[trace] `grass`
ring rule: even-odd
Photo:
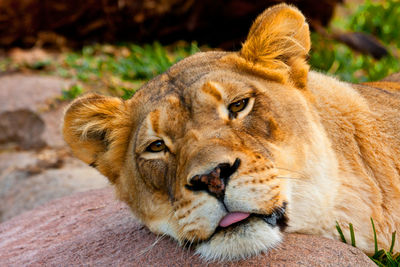
[[[314,68],[331,74],[338,77],[343,80],[356,83],[379,80],[392,73],[400,71],[400,61],[398,58],[400,46],[400,29],[397,24],[400,16],[400,1],[396,0],[390,0],[378,3],[367,1],[356,9],[351,15],[346,18],[344,16],[336,17],[332,23],[333,27],[349,32],[361,32],[368,33],[378,38],[388,49],[390,54],[379,61],[370,56],[357,53],[341,43],[327,39],[313,32],[311,36],[313,46],[310,55],[310,65]]]
[[[92,90],[119,96],[125,99],[130,98],[139,87],[148,80],[155,76],[164,72],[172,65],[178,61],[200,50],[195,43],[189,44],[179,44],[174,46],[166,47],[161,46],[157,41],[155,43],[142,46],[131,44],[127,44],[118,46],[102,45],[86,46],[80,51],[66,54],[56,65],[55,70],[55,74],[68,78],[76,77],[77,81]],[[74,95],[77,91],[75,86],[69,89]],[[80,89],[80,94],[84,91]]]
[[[373,255],[368,257],[373,261],[380,267],[400,267],[400,252],[394,252],[393,249],[395,244],[396,238],[396,231],[392,233],[392,238],[391,245],[389,251],[382,249],[378,249],[378,245],[376,231],[373,219],[371,217],[371,221],[374,237],[374,244],[375,250]],[[351,245],[356,248],[355,232],[351,223],[349,225],[349,229],[351,240]],[[339,234],[341,241],[345,243],[348,243],[338,222],[336,222],[336,228]]]
[[[400,48],[400,39],[397,37],[400,36],[400,29],[398,25],[400,14],[400,1],[396,0],[388,0],[379,2],[374,2],[367,0],[365,4],[361,5],[357,10],[348,23],[348,28],[354,31],[369,33],[377,37],[386,44],[392,44]]]
[[[311,36],[313,45],[309,61],[312,68],[323,71],[346,81],[356,83],[379,80],[392,73],[394,73],[400,70],[400,62],[398,58],[392,55],[386,56],[379,60],[374,59],[372,56],[360,54],[356,53],[346,46],[331,40],[327,40],[313,32]]]
[[[63,89],[62,92],[62,100],[70,100],[74,99],[80,95],[82,94],[83,90],[82,86],[77,84],[74,84],[67,89]]]

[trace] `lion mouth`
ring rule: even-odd
[[[219,224],[215,229],[213,233],[206,239],[202,240],[183,242],[186,246],[194,248],[210,242],[216,237],[222,235],[228,238],[237,234],[243,234],[250,225],[254,225],[254,221],[263,221],[268,224],[272,228],[278,226],[280,231],[282,231],[286,228],[288,219],[285,213],[287,204],[285,201],[282,206],[276,208],[269,214],[263,214],[240,212],[233,212],[229,213],[222,218]]]
[[[220,232],[225,231],[235,231],[235,229],[247,224],[249,221],[257,218],[262,220],[272,227],[278,226],[282,232],[287,226],[287,217],[285,213],[287,204],[285,201],[281,207],[276,207],[271,213],[266,215],[264,214],[251,213],[239,212],[233,212],[229,213],[222,218],[218,226],[210,237],[209,240],[214,236]]]
[[[227,227],[231,225],[241,221],[244,220],[250,216],[250,213],[237,212],[228,213],[228,214],[222,218],[219,224],[220,227]]]
[[[286,208],[287,204],[285,201],[281,207],[279,207],[275,208],[270,214],[266,215],[253,213],[237,212],[233,212],[229,213],[222,218],[219,224],[219,227],[225,228],[227,227],[238,223],[244,221],[250,217],[256,217],[260,218],[273,227],[278,226],[281,228],[287,226],[287,218],[285,215]]]
[[[285,213],[286,211],[287,203],[283,201],[283,205],[274,209],[273,212],[268,215],[254,215],[261,218],[268,224],[273,227],[278,226],[282,232],[287,226],[288,219]]]
[[[287,223],[288,219],[285,213],[287,204],[285,201],[281,207],[276,207],[271,213],[266,215],[264,214],[251,213],[239,212],[233,212],[229,213],[223,217],[213,233],[205,240],[200,240],[188,242],[183,242],[186,244],[193,244],[200,245],[206,243],[210,241],[216,236],[222,233],[223,234],[229,236],[230,234],[234,234],[243,230],[253,221],[257,220],[261,220],[268,224],[270,227],[274,228],[278,226],[280,231],[282,231],[287,227]]]

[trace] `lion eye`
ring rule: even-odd
[[[156,141],[151,143],[146,149],[146,151],[155,153],[158,152],[164,151],[166,148],[166,146],[164,142],[165,141],[159,140]]]
[[[247,99],[242,99],[233,103],[232,103],[228,106],[228,110],[233,114],[237,113],[245,109],[249,101],[249,98],[245,98]]]

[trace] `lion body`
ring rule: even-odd
[[[391,240],[391,233],[400,228],[400,213],[396,203],[400,203],[400,156],[400,90],[393,90],[396,83],[368,83],[361,85],[347,84],[322,74],[310,72],[308,88],[312,93],[314,99],[313,103],[323,130],[329,140],[337,167],[336,186],[325,182],[314,189],[320,192],[321,201],[318,205],[328,208],[333,212],[310,217],[314,220],[307,226],[307,230],[293,227],[293,231],[321,235],[338,239],[338,234],[332,223],[332,217],[340,223],[341,227],[348,230],[348,223],[355,225],[358,246],[368,253],[373,253],[373,236],[370,218],[374,220],[379,227],[378,232],[378,240],[381,247],[389,248]],[[316,196],[310,196],[305,205],[315,202]],[[299,217],[304,216],[301,209],[296,209],[300,212]],[[349,241],[349,231],[344,231]],[[301,203],[304,196],[298,196]],[[324,220],[327,226],[322,227]],[[325,185],[327,190],[321,190]],[[310,225],[320,225],[314,228]],[[305,217],[300,221],[306,221]]]
[[[344,230],[351,222],[355,228],[358,247],[369,253],[373,252],[373,237],[370,218],[374,218],[380,247],[390,247],[391,233],[400,227],[400,211],[397,207],[400,200],[400,85],[396,75],[384,81],[360,85],[349,84],[316,72],[309,71],[305,58],[310,48],[308,27],[301,13],[293,7],[279,5],[265,11],[255,22],[240,53],[214,52],[200,53],[183,60],[145,85],[128,101],[95,95],[88,95],[74,101],[66,113],[64,125],[64,137],[76,155],[102,172],[115,186],[118,197],[128,204],[135,216],[154,232],[171,236],[182,244],[191,243],[203,258],[231,260],[247,257],[277,246],[282,239],[282,231],[312,234],[339,239],[335,226],[337,220]],[[221,223],[244,215],[248,218],[236,223]]]

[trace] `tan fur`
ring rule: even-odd
[[[285,231],[312,234],[338,239],[335,222],[339,222],[347,236],[348,223],[354,224],[358,247],[370,254],[373,250],[373,239],[370,218],[374,218],[380,247],[388,249],[391,233],[400,228],[400,100],[400,84],[396,75],[385,81],[358,85],[349,84],[310,70],[305,60],[310,48],[309,30],[303,15],[295,8],[282,4],[266,10],[254,23],[241,51],[237,53],[215,52],[199,53],[174,65],[165,73],[148,82],[128,101],[95,95],[84,96],[74,101],[66,112],[64,126],[65,139],[77,156],[106,175],[115,186],[118,197],[127,203],[136,217],[154,232],[171,236],[182,244],[191,243],[204,258],[230,260],[247,257],[275,247],[282,240],[280,227],[268,224],[257,216],[252,216],[244,223],[227,227],[214,234],[222,218],[229,212],[243,212],[261,215],[268,215],[287,206],[286,215],[289,224]],[[233,164],[236,159],[241,159],[240,167],[230,176],[222,200],[207,192],[191,190],[192,177],[210,172],[220,163]],[[247,107],[233,116],[228,109],[231,104],[248,98]],[[147,147],[156,140],[163,140],[168,149],[159,153],[150,152]],[[394,249],[400,249],[398,241]]]

